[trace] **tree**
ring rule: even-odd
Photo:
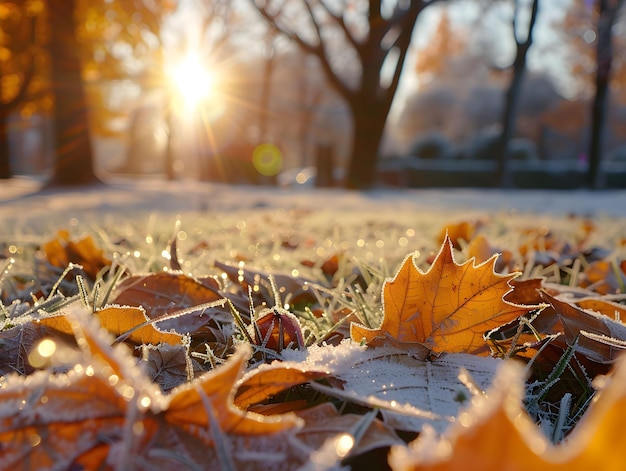
[[[37,87],[41,85],[42,67],[36,67],[36,63],[42,64],[38,59],[40,52],[38,45],[38,22],[42,9],[36,4],[29,2],[20,3],[6,2],[0,6],[0,175],[0,179],[7,179],[12,176],[11,159],[9,144],[9,119],[12,112],[21,108],[29,101],[33,102]]]
[[[444,9],[436,29],[427,45],[419,49],[416,59],[415,71],[420,81],[420,90],[431,88],[436,85],[439,81],[453,66],[452,62],[459,62],[459,59],[467,58],[467,52],[465,45],[467,44],[468,36],[466,32],[455,31],[451,21],[448,9]]]
[[[417,18],[426,6],[433,4],[437,0],[398,1],[391,9],[388,2],[369,0],[365,2],[341,2],[341,7],[328,0],[303,0],[291,3],[289,8],[281,8],[283,3],[270,0],[252,0],[254,5],[265,19],[278,31],[297,44],[300,48],[318,59],[328,81],[345,100],[352,114],[353,128],[352,148],[348,164],[346,185],[351,188],[361,189],[371,187],[375,182],[378,153],[387,119],[398,85]],[[346,73],[341,64],[351,61],[354,66],[352,73]],[[389,64],[391,71],[390,78],[381,74],[382,67]]]
[[[604,187],[604,177],[601,168],[609,91],[609,87],[613,57],[612,30],[624,0],[597,0],[597,33],[596,56],[595,93],[593,100],[591,116],[591,134],[589,152],[589,167],[587,177],[587,185],[594,190]]]
[[[505,94],[505,100],[502,121],[502,128],[498,146],[498,179],[502,187],[512,187],[512,177],[510,167],[509,143],[515,130],[516,119],[518,111],[523,82],[526,69],[527,55],[533,41],[533,32],[537,17],[539,6],[539,0],[533,0],[525,38],[521,38],[518,31],[519,13],[519,0],[514,0],[514,11],[512,19],[512,27],[516,50],[512,70],[511,80]]]
[[[76,36],[75,9],[75,0],[48,0],[48,12],[50,35],[48,49],[51,62],[51,80],[54,99],[55,155],[51,185],[76,185],[93,183],[99,181],[94,172],[89,124],[88,107],[81,74],[81,48]]]

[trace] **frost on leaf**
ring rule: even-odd
[[[114,304],[141,307],[145,310],[147,317],[153,320],[165,315],[186,311],[185,315],[161,321],[156,324],[157,328],[163,331],[173,330],[182,334],[195,332],[215,321],[232,321],[227,310],[206,306],[224,299],[213,286],[183,274],[175,273],[160,272],[147,275],[139,275],[126,278],[116,287]],[[192,309],[198,307],[197,311]]]
[[[543,300],[549,303],[555,311],[561,321],[566,341],[570,344],[576,343],[576,349],[586,357],[598,363],[613,363],[618,355],[626,350],[626,327],[621,321],[612,319],[598,311],[606,309],[610,313],[611,306],[608,301],[598,298],[584,298],[576,300],[564,295],[553,296],[545,290],[540,290],[540,294]],[[618,313],[622,306],[618,305],[613,309]]]
[[[460,413],[457,420],[440,439],[432,433],[424,433],[408,447],[393,447],[388,461],[394,471],[419,470],[446,471],[465,469],[470,462],[471,468],[486,471],[506,469],[512,471],[542,470],[551,471],[580,471],[592,469],[613,470],[623,469],[623,450],[626,445],[626,437],[623,433],[623,418],[626,411],[626,393],[623,386],[626,382],[626,358],[621,357],[613,374],[605,379],[606,383],[576,427],[564,442],[558,445],[551,445],[526,413],[522,405],[523,391],[523,369],[513,362],[506,362],[499,370],[492,386],[483,398],[477,398],[470,407]]]
[[[73,365],[66,374],[53,374],[48,371],[39,371],[27,377],[8,375],[0,388],[0,448],[0,469],[44,469],[97,468],[102,457],[101,449],[119,441],[125,441],[127,454],[137,445],[140,437],[128,434],[129,428],[124,426],[129,417],[138,413],[139,405],[137,401],[144,393],[150,395],[154,385],[142,378],[141,373],[124,347],[111,348],[108,339],[96,325],[85,318],[81,328],[76,325],[78,344],[84,352],[83,362]]]
[[[420,431],[424,424],[429,424],[442,432],[452,420],[463,403],[471,398],[471,393],[458,378],[461,369],[466,370],[480,390],[486,388],[490,383],[499,360],[464,354],[447,354],[430,362],[418,361],[400,349],[384,347],[369,350],[345,339],[339,346],[312,346],[305,352],[296,351],[284,352],[285,361],[264,365],[244,376],[241,385],[245,386],[242,396],[237,398],[236,403],[249,404],[253,401],[245,399],[253,396],[257,384],[260,401],[263,392],[274,394],[275,390],[268,391],[267,382],[261,379],[270,378],[275,370],[278,378],[281,372],[288,372],[293,377],[306,378],[306,374],[324,372],[330,385],[311,383],[313,388],[330,396],[374,408],[380,408],[386,424],[393,428],[410,431]]]
[[[162,344],[177,345],[182,345],[182,335],[172,332],[163,332],[150,323],[143,309],[139,307],[110,305],[97,311],[93,314],[99,321],[102,327],[115,337],[121,336],[121,340],[136,346],[145,344],[154,345]],[[72,334],[71,324],[63,314],[38,319],[36,323],[64,334]]]
[[[15,374],[5,377],[0,393],[0,469],[101,469],[106,464],[115,469],[123,468],[142,469],[139,463],[145,463],[160,453],[178,453],[183,461],[198,467],[209,451],[218,455],[216,442],[225,435],[235,438],[240,435],[248,438],[260,436],[263,442],[275,440],[275,433],[292,429],[301,423],[294,415],[279,415],[267,417],[241,411],[233,405],[234,387],[250,354],[250,347],[240,346],[225,364],[164,396],[137,365],[128,348],[122,345],[111,347],[112,338],[86,312],[68,312],[77,343],[83,354],[81,363],[67,365],[67,374],[53,374],[49,371],[39,371],[25,378]],[[159,470],[176,468],[159,464]]]
[[[530,311],[533,307],[513,304],[502,298],[512,289],[509,282],[519,274],[500,275],[494,271],[496,256],[477,266],[472,259],[460,265],[454,259],[450,240],[446,239],[428,271],[424,273],[416,267],[413,256],[407,256],[394,278],[384,282],[382,300],[384,315],[381,326],[377,329],[370,329],[357,324],[351,324],[351,338],[357,342],[365,341],[369,345],[375,346],[389,344],[397,345],[422,344],[434,352],[461,352],[486,355],[488,351],[483,334]]]

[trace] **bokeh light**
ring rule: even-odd
[[[283,157],[281,152],[275,144],[265,143],[256,147],[253,153],[253,164],[256,170],[261,174],[265,176],[274,176],[278,174],[282,168],[283,164]]]

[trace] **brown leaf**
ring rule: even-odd
[[[329,437],[338,436],[349,433],[358,426],[363,417],[356,414],[340,414],[331,403],[324,403],[296,413],[306,424],[297,433],[303,442],[315,449],[319,449]],[[379,419],[374,419],[360,440],[350,451],[351,456],[357,456],[378,448],[385,448],[403,443],[393,430]]]
[[[474,220],[464,220],[466,221],[461,221],[455,224],[446,225],[439,233],[438,242],[442,245],[448,238],[456,249],[460,249],[461,245],[459,241],[462,240],[467,243],[471,241],[478,228],[482,224],[478,221]]]
[[[613,260],[602,260],[591,263],[584,271],[581,286],[586,287],[600,294],[611,294],[623,292],[626,286],[626,271],[621,267],[625,263]]]
[[[191,380],[198,375],[205,372],[205,371],[197,361],[190,357],[186,348],[182,345],[173,346],[165,344],[158,346],[142,346],[142,358],[147,376],[155,383],[159,385],[162,391],[167,392],[178,386]]]
[[[304,348],[304,341],[300,323],[296,316],[284,309],[275,307],[267,310],[266,314],[260,313],[260,318],[254,321],[254,340],[256,345],[278,352],[280,352],[285,348]]]
[[[474,258],[477,263],[482,263],[488,260],[495,255],[499,254],[494,268],[496,272],[502,272],[506,269],[510,269],[513,265],[514,260],[512,251],[504,250],[494,247],[489,243],[484,235],[479,234],[470,241],[468,245],[468,258]]]
[[[283,367],[280,362],[278,362],[256,369],[252,374],[248,375],[238,384],[237,391],[234,401],[235,405],[245,410],[251,406],[262,402],[275,395],[292,387],[320,379],[328,376],[327,372],[302,370],[291,367]]]
[[[220,430],[225,433],[246,434],[258,434],[271,433],[292,428],[298,425],[299,421],[292,415],[267,417],[251,413],[245,413],[234,405],[235,385],[242,374],[245,364],[251,353],[249,346],[241,345],[229,359],[227,363],[198,378],[190,384],[186,384],[174,389],[168,397],[164,415],[166,421],[194,435],[199,433],[210,424],[209,412],[212,411],[220,426]]]
[[[155,319],[164,315],[191,308],[223,299],[221,295],[207,283],[203,283],[183,274],[163,272],[153,274],[137,276],[132,276],[122,281],[117,287],[115,297],[112,303],[127,306],[139,306],[143,308],[150,319]],[[180,333],[192,333],[204,326],[216,317],[222,320],[230,321],[232,319],[225,309],[210,308],[208,309],[200,309],[196,312],[172,319],[165,320],[157,323],[157,327],[164,331],[174,330]]]
[[[578,351],[588,358],[596,362],[605,363],[614,361],[617,355],[626,349],[626,326],[606,316],[578,307],[571,303],[560,299],[549,294],[545,291],[541,291],[542,298],[551,304],[559,316],[564,328],[564,333],[568,344],[572,344],[576,341]]]
[[[231,281],[241,287],[245,296],[247,297],[249,287],[252,288],[254,301],[254,305],[259,305],[264,303],[268,305],[274,305],[274,294],[271,288],[268,274],[258,271],[247,269],[242,261],[238,266],[228,265],[217,261],[213,264],[225,273]],[[301,277],[294,277],[282,274],[273,274],[276,286],[280,291],[289,294],[289,299],[283,300],[291,305],[302,304],[313,304],[317,302],[317,298],[308,285],[312,281]],[[248,317],[249,315],[248,311],[239,310]]]
[[[406,258],[394,278],[384,283],[382,296],[384,313],[382,324],[378,329],[371,329],[355,324],[351,325],[351,337],[356,343],[364,340],[370,345],[381,345],[389,338],[404,343],[423,343],[435,352],[463,352],[487,355],[488,349],[483,338],[483,334],[533,309],[533,307],[513,304],[502,299],[512,289],[508,282],[518,274],[501,275],[494,272],[495,257],[480,265],[475,265],[472,260],[460,265],[454,260],[451,241],[446,239],[428,272],[424,273],[417,268],[412,255]]]
[[[583,309],[592,310],[614,319],[626,319],[626,306],[617,302],[614,302],[610,300],[594,297],[589,297],[587,298],[579,299],[575,301],[575,304]]]

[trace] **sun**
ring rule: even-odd
[[[177,95],[179,96],[183,106],[187,109],[192,109],[211,100],[215,92],[216,83],[214,75],[200,59],[197,54],[189,53],[181,60],[170,67],[168,77],[171,86]]]

